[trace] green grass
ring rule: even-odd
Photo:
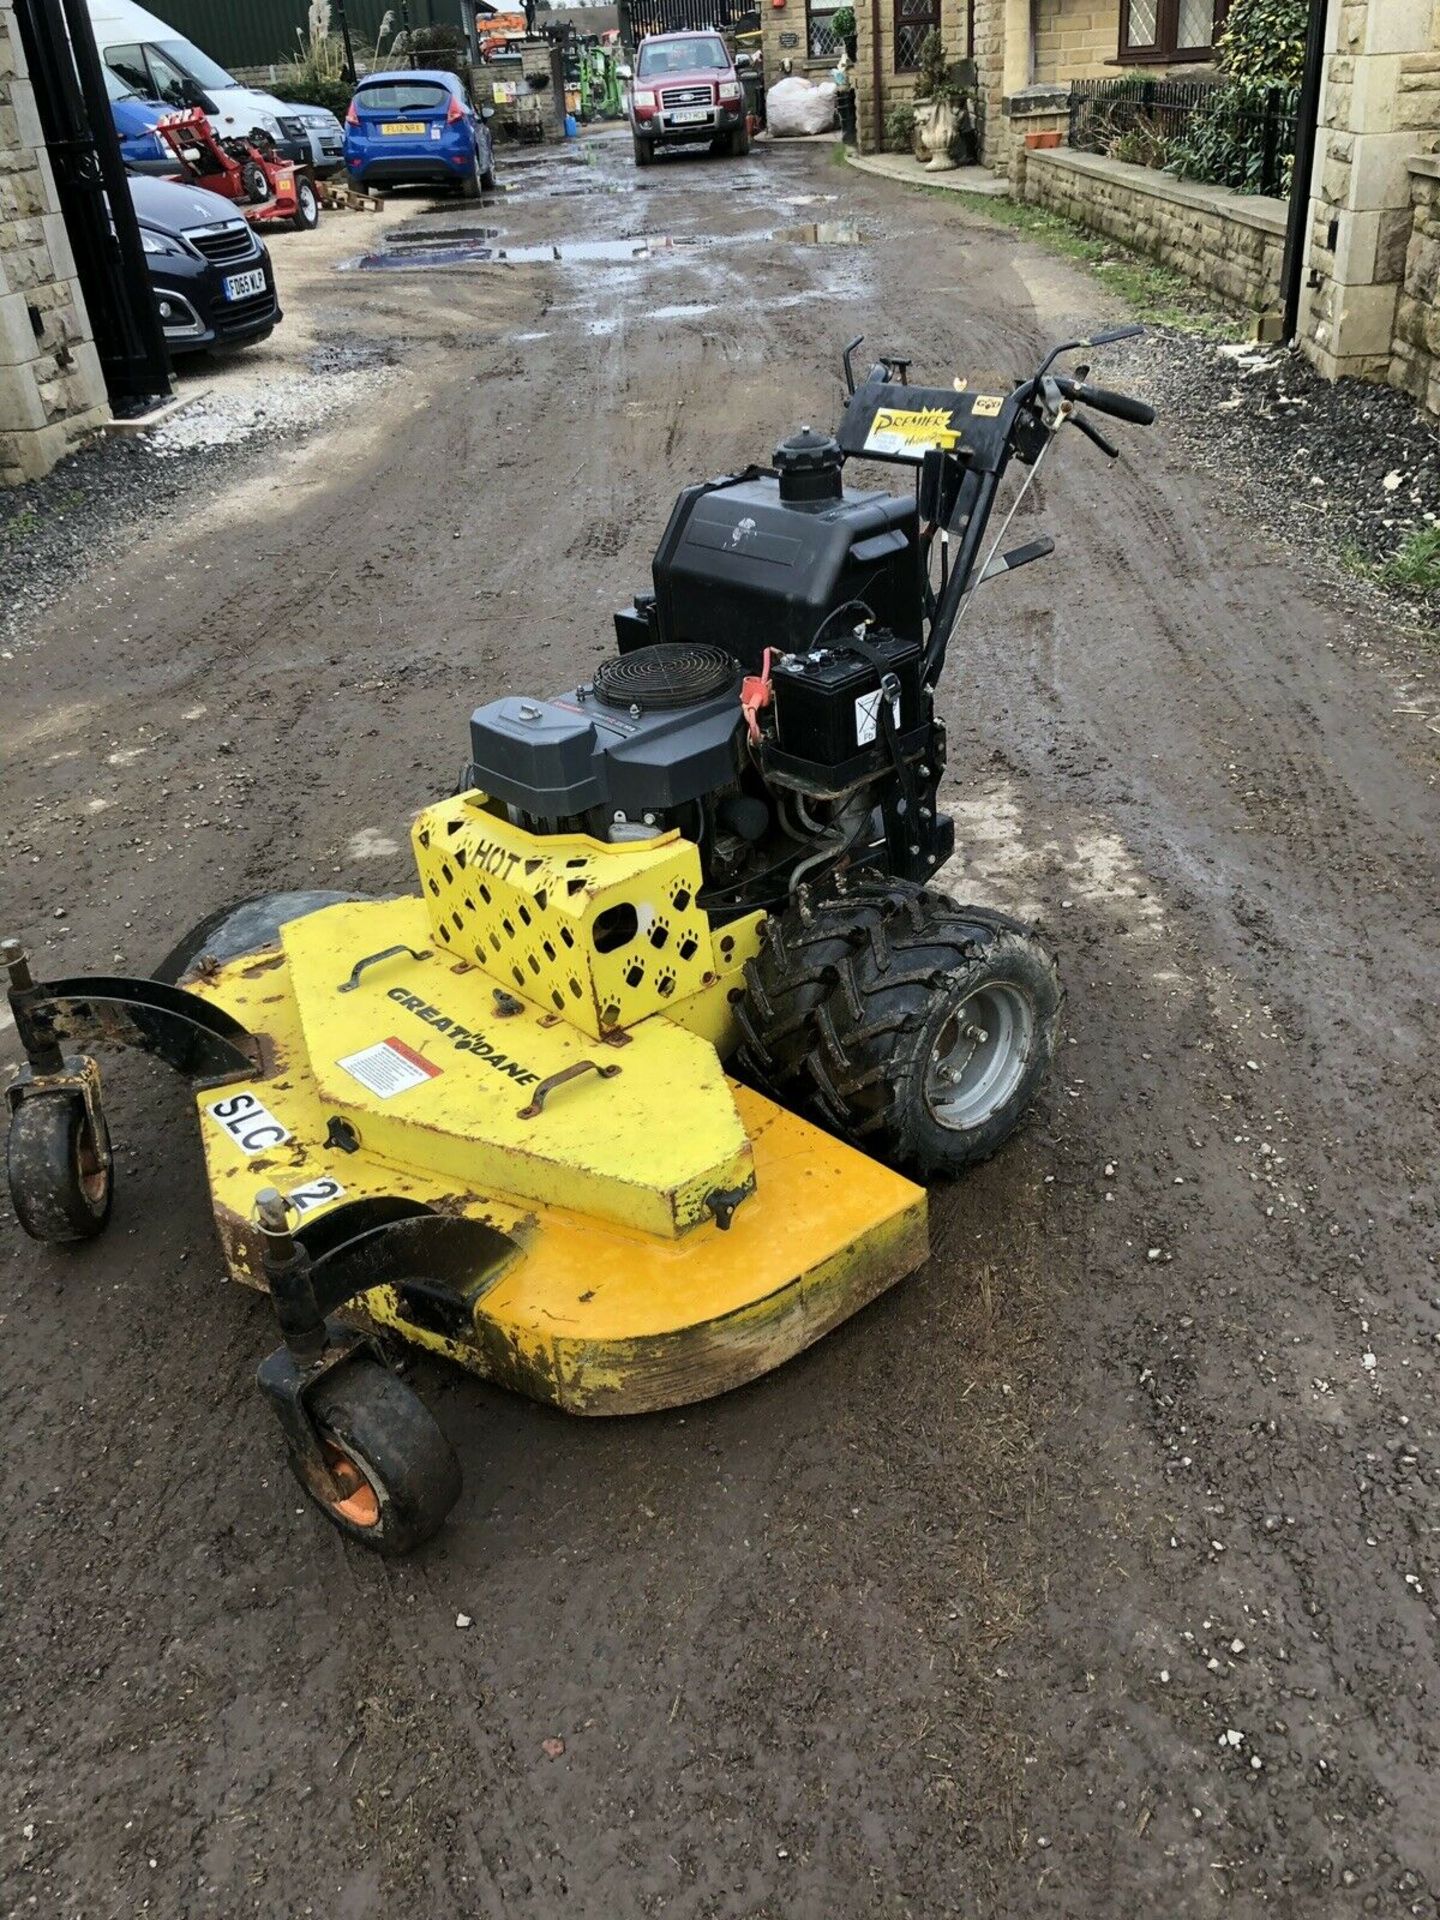
[[[1223,312],[1198,288],[1170,268],[1129,253],[1113,241],[1078,226],[1048,210],[1007,196],[977,194],[963,189],[942,188],[917,180],[912,185],[920,192],[958,204],[979,219],[1007,227],[1091,272],[1096,280],[1142,320],[1213,339],[1233,339],[1239,323],[1237,316]],[[842,145],[836,149],[837,161],[843,165],[848,157]]]
[[[1376,571],[1377,577],[1387,586],[1414,594],[1440,593],[1440,528],[1426,528],[1413,534]]]
[[[25,538],[37,531],[40,524],[39,516],[33,509],[27,508],[17,512],[7,520],[0,520],[0,540],[8,544]]]

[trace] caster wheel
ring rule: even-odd
[[[297,1456],[290,1455],[291,1470],[328,1521],[348,1539],[386,1558],[401,1556],[434,1534],[453,1507],[461,1491],[461,1470],[453,1450],[419,1396],[377,1362],[359,1359],[326,1376],[311,1394],[310,1406],[338,1492],[324,1495],[309,1485]]]
[[[110,1216],[113,1186],[109,1139],[103,1119],[94,1127],[80,1095],[53,1093],[22,1098],[12,1117],[7,1148],[7,1168],[10,1198],[22,1229],[33,1239],[55,1245],[72,1244],[94,1238],[103,1230]]]

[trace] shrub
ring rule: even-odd
[[[1181,176],[1227,186],[1240,193],[1289,193],[1294,167],[1288,126],[1276,127],[1276,119],[1293,123],[1298,87],[1303,75],[1309,0],[1235,0],[1216,52],[1225,83],[1191,118],[1185,133],[1174,142],[1170,168]]]
[[[1131,124],[1112,138],[1106,148],[1108,155],[1120,161],[1162,171],[1169,166],[1174,152],[1174,143],[1154,120],[1142,114]]]
[[[855,12],[851,6],[842,6],[834,10],[830,17],[831,30],[840,41],[844,42],[855,37],[857,29]]]
[[[913,150],[914,108],[907,103],[892,106],[886,114],[884,126],[886,151],[909,153]]]
[[[1300,84],[1303,74],[1309,0],[1234,0],[1218,48],[1218,62],[1222,72],[1237,82],[1257,82],[1266,87],[1294,87]]]

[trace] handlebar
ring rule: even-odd
[[[1111,390],[1061,378],[1056,382],[1065,396],[1096,411],[1133,425],[1149,427],[1154,424],[1157,416],[1154,407],[1130,396]]]

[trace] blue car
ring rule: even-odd
[[[407,184],[450,183],[469,199],[494,189],[493,144],[488,124],[492,108],[477,115],[457,75],[436,69],[369,74],[357,87],[346,116],[344,154],[347,177],[354,187],[364,190]]]
[[[132,171],[155,174],[176,173],[177,165],[173,152],[154,131],[156,123],[170,109],[161,103],[142,98],[106,65],[102,68],[123,162]]]

